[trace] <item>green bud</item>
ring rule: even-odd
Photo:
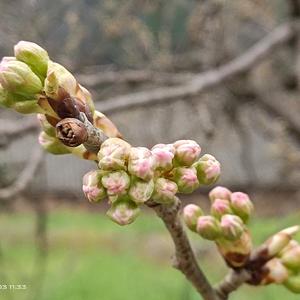
[[[15,56],[18,60],[23,62],[27,64],[33,71],[36,75],[38,75],[43,82],[46,76],[49,58],[47,51],[42,48],[38,45],[34,43],[25,41],[20,41],[14,46],[14,50]]]
[[[22,114],[27,114],[40,113],[44,113],[44,111],[39,105],[37,101],[38,100],[26,100],[26,101],[14,103],[11,107],[12,108],[16,111]]]
[[[99,167],[100,169],[107,170],[122,170],[120,169],[126,170],[126,167],[130,150],[131,148],[130,144],[129,144],[123,140],[118,138],[110,138],[108,139],[102,143],[101,147],[98,153]]]
[[[220,163],[212,156],[212,155],[206,154],[200,158],[194,165],[197,170],[197,173],[198,179],[201,185],[202,184],[209,185],[215,182],[216,182],[220,175],[221,169]]]
[[[44,87],[46,95],[51,98],[55,100],[59,100],[60,98],[60,90],[62,89],[68,93],[71,96],[75,97],[76,95],[77,86],[77,82],[74,76],[65,68],[61,65],[57,63],[51,62],[53,61],[48,61],[48,65],[47,76],[45,82],[45,87]]]
[[[113,203],[111,208],[108,210],[107,214],[111,219],[113,221],[120,225],[127,225],[131,223],[136,219],[140,212],[140,210],[136,204],[134,202],[130,201],[120,201]]]
[[[14,103],[15,102],[13,98],[11,97],[10,96],[11,93],[10,93],[2,87],[1,83],[0,85],[0,106],[1,106],[5,107],[10,108]]]
[[[287,249],[284,249],[281,256],[281,260],[284,265],[290,269],[297,271],[300,271],[300,245],[297,243],[298,244],[291,247],[287,247]]]
[[[106,197],[106,193],[104,188],[101,182],[101,178],[102,174],[101,171],[97,170],[93,170],[84,175],[83,180],[83,191],[85,195],[90,202],[98,202],[105,198]]]
[[[241,236],[245,229],[244,226],[243,221],[237,216],[228,214],[221,217],[221,226],[222,236],[226,239],[232,241],[238,240]]]
[[[285,282],[283,283],[286,288],[292,292],[298,294],[300,294],[300,273],[295,273],[297,274],[291,274]]]
[[[200,218],[204,214],[202,210],[199,206],[192,204],[188,204],[190,205],[185,206],[183,210],[183,219],[188,228],[192,231],[196,232],[197,224],[199,216]]]
[[[200,216],[197,221],[196,231],[200,234],[201,237],[208,240],[215,240],[219,238],[221,234],[221,230],[219,221],[217,219],[212,216]]]
[[[220,253],[224,258],[229,266],[233,268],[239,268],[243,267],[247,263],[251,253],[252,249],[252,240],[250,235],[248,231],[246,229],[242,234],[240,238],[234,241],[227,240],[223,238],[218,239],[216,242]]]
[[[176,183],[170,180],[163,178],[158,178],[155,183],[154,187],[154,191],[152,197],[155,202],[163,204],[169,204],[174,203],[176,197],[175,196],[178,190]]]
[[[132,200],[133,201],[137,204],[140,204],[145,202],[151,198],[154,188],[154,184],[153,180],[146,182],[142,180],[138,179],[132,183],[129,191],[129,195]]]
[[[105,188],[106,188],[108,196],[122,196],[126,194],[128,189],[129,189],[130,183],[130,179],[128,175],[125,171],[115,171],[107,174],[102,177],[102,183]]]
[[[179,192],[184,193],[191,193],[199,187],[199,181],[198,181],[196,169],[192,167],[189,168],[185,167],[178,167],[173,170],[174,177],[173,179],[176,183],[178,187]]]
[[[221,219],[221,217],[227,214],[232,214],[232,212],[229,201],[228,200],[220,199],[215,199],[211,206],[211,215],[212,215],[218,219]]]
[[[56,138],[48,135],[44,132],[42,131],[39,136],[39,142],[42,147],[48,152],[56,155],[67,154],[71,153],[69,149],[64,145]]]
[[[287,280],[289,275],[287,268],[282,264],[281,260],[277,258],[273,258],[266,263],[263,268],[263,275],[264,275],[260,283],[262,285],[267,285],[273,283],[277,284],[281,284]]]
[[[3,88],[10,92],[24,95],[25,96],[33,96],[36,94],[41,92],[43,87],[41,81],[25,63],[18,61],[8,61],[0,63],[0,82]]]
[[[46,134],[52,137],[56,137],[56,131],[55,127],[52,126],[47,120],[46,116],[43,114],[39,114],[41,113],[37,114],[37,118],[44,132],[46,132]]]
[[[235,192],[231,194],[231,206],[235,214],[239,216],[244,222],[247,222],[249,219],[254,209],[253,203],[251,201],[248,195],[244,193],[240,192]]]
[[[299,226],[294,226],[285,229],[275,234],[271,237],[262,245],[262,250],[263,252],[265,247],[267,252],[268,257],[273,257],[280,253],[289,243],[294,235],[299,231]]]

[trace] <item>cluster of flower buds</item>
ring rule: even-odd
[[[125,141],[119,138],[110,138],[103,142],[97,156],[99,170],[90,172],[84,176],[83,185],[83,190],[87,198],[93,202],[97,202],[103,198],[108,197],[111,207],[108,214],[111,219],[121,225],[128,224],[134,221],[138,214],[140,205],[151,199],[156,202],[162,204],[170,205],[175,202],[177,193],[190,193],[197,189],[201,184],[209,184],[214,182],[220,176],[220,163],[212,156],[206,154],[200,158],[201,147],[195,142],[190,140],[181,140],[171,144],[159,144],[154,146],[151,150],[144,147],[133,147]]]
[[[300,293],[300,245],[293,237],[299,230],[299,226],[294,226],[283,230],[273,235],[257,250],[253,259],[255,261],[268,261],[261,267],[261,276],[254,276],[254,280],[260,279],[256,284],[266,285],[271,283],[282,284],[291,291],[295,293]]]
[[[93,102],[90,94],[84,87],[80,85],[72,74],[65,68],[61,65],[50,60],[47,51],[36,44],[31,42],[21,41],[14,48],[14,57],[4,57],[0,63],[0,105],[14,110],[23,114],[28,114],[37,113],[43,131],[39,137],[39,141],[44,149],[53,154],[64,154],[71,153],[85,159],[96,160],[96,155],[86,150],[84,146],[80,145],[77,147],[67,147],[56,137],[55,130],[56,125],[63,119],[68,118],[79,118],[80,113],[84,113],[89,121],[96,127],[102,130],[107,136],[112,137],[120,136],[119,132],[112,122],[103,114],[95,110]]]
[[[183,211],[183,218],[189,229],[197,233],[205,239],[215,241],[220,252],[230,267],[235,268],[241,268],[247,263],[252,249],[252,240],[246,225],[253,211],[253,205],[247,194],[240,192],[232,192],[228,189],[224,187],[218,186],[213,189],[209,194],[211,205],[210,215],[204,215],[202,209],[196,205],[192,204],[186,206]],[[207,156],[211,162],[213,159],[209,156],[205,154],[205,158],[196,163],[201,166],[201,170],[203,170],[203,162],[207,161]],[[208,174],[216,168],[211,164],[208,169]],[[199,181],[204,182],[202,177]],[[198,174],[202,174],[200,171]]]

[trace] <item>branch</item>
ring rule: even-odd
[[[30,182],[34,177],[34,175],[38,169],[38,168],[42,161],[43,157],[43,153],[44,153],[40,147],[37,147],[33,152],[25,167],[18,178],[17,178],[15,182],[9,186],[0,190],[0,199],[2,200],[6,200],[18,194],[27,188],[27,187]]]
[[[180,202],[178,199],[178,202],[171,206],[162,205],[152,202],[148,201],[147,205],[155,211],[157,215],[161,218],[169,232],[172,238],[175,248],[175,262],[174,266],[183,273],[186,277],[193,285],[196,289],[202,296],[204,300],[216,300],[218,299],[213,288],[212,287],[205,276],[197,263],[195,256],[185,231],[184,230],[178,214],[180,207]]]
[[[192,80],[195,74],[187,73],[180,73],[178,74],[163,72],[148,70],[123,70],[119,71],[104,71],[91,74],[78,74],[76,77],[82,84],[87,86],[93,88],[106,84],[136,84],[140,83],[151,82],[161,84],[181,84],[185,81]]]
[[[295,28],[299,25],[295,22],[291,22],[281,25],[258,42],[242,55],[234,59],[230,62],[218,68],[194,76],[194,78],[187,83],[174,87],[163,87],[148,91],[134,93],[109,99],[99,102],[99,109],[105,113],[110,113],[130,108],[159,103],[166,103],[178,98],[189,97],[200,93],[209,88],[215,87],[237,75],[248,71],[275,50],[276,48],[285,43],[295,34]]]
[[[248,280],[250,279],[250,274],[245,270],[239,270],[241,271],[235,270],[230,270],[229,272],[221,282],[217,285],[215,289],[218,296],[220,300],[227,300],[230,293],[234,292],[235,291],[244,283]]]

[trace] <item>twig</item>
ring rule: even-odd
[[[105,113],[110,113],[134,107],[160,103],[165,103],[176,99],[195,95],[209,88],[215,87],[223,82],[249,70],[266,57],[276,48],[289,40],[293,36],[298,25],[296,22],[288,22],[288,23],[281,25],[253,46],[243,54],[230,62],[220,67],[194,76],[192,80],[187,83],[174,87],[164,87],[126,95],[104,100],[99,102],[98,106],[101,111]]]
[[[217,294],[220,299],[221,300],[227,300],[230,293],[234,292],[236,290],[244,283],[249,279],[250,279],[250,274],[245,270],[238,271],[232,270],[230,270],[230,271],[224,278],[216,287],[215,289]]]
[[[0,189],[0,199],[2,200],[6,200],[16,195],[26,189],[31,180],[34,178],[34,175],[43,159],[44,153],[40,147],[37,147],[33,152],[25,167],[22,171],[20,175],[16,180],[14,183],[7,187],[2,189]]]
[[[183,273],[186,277],[193,285],[196,289],[202,296],[204,300],[218,300],[214,290],[203,273],[198,264],[185,231],[183,228],[180,218],[178,214],[180,207],[180,200],[175,205],[169,206],[157,204],[153,202],[148,202],[147,205],[153,209],[156,213],[163,221],[171,236],[175,247],[175,259],[174,266]]]

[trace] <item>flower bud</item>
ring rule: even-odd
[[[170,204],[174,202],[175,200],[175,196],[178,190],[176,183],[167,179],[163,178],[158,178],[155,183],[154,187],[154,191],[152,197],[155,202],[163,204]]]
[[[106,193],[104,187],[102,186],[101,179],[101,172],[98,170],[94,170],[85,174],[83,178],[83,191],[85,195],[90,202],[98,202],[105,198],[106,197]]]
[[[262,279],[260,284],[265,285],[273,283],[277,284],[281,284],[287,280],[289,275],[287,268],[286,268],[278,258],[274,258],[270,260],[264,265],[262,273],[265,275]]]
[[[26,100],[26,101],[14,103],[11,107],[12,108],[17,112],[23,114],[43,113],[44,113],[44,111],[39,105],[37,101],[38,100]]]
[[[150,150],[144,147],[132,147],[130,150],[129,155],[128,166],[128,170],[130,174],[147,181],[153,178],[154,174],[154,162],[152,154]]]
[[[59,155],[63,154],[67,154],[71,153],[69,149],[62,144],[57,138],[49,136],[43,130],[40,134],[38,139],[41,146],[48,152],[52,154]]]
[[[0,63],[0,82],[3,88],[10,92],[24,95],[25,96],[33,96],[38,93],[42,92],[42,84],[38,76],[34,74],[32,70],[24,63],[19,61],[8,61]]]
[[[212,202],[216,199],[222,199],[230,201],[231,192],[230,190],[226,188],[221,186],[217,186],[210,191],[209,196],[209,197]]]
[[[260,252],[264,252],[268,256],[266,257],[271,258],[275,256],[281,252],[289,243],[294,235],[299,231],[299,226],[294,226],[285,229],[275,234],[266,241],[261,247],[259,251]]]
[[[138,179],[134,181],[134,182],[131,186],[129,191],[129,195],[132,201],[134,201],[136,204],[140,204],[145,202],[151,198],[154,188],[154,184],[153,180],[146,182],[139,179]]]
[[[191,193],[199,187],[199,183],[198,181],[196,169],[192,167],[189,168],[185,167],[178,167],[173,170],[174,177],[173,179],[176,183],[178,187],[179,192],[184,193]]]
[[[136,219],[139,214],[140,210],[137,205],[133,202],[132,201],[124,200],[125,201],[120,201],[113,203],[112,207],[108,210],[107,214],[111,219],[113,221],[120,225],[127,225],[131,223]]]
[[[62,89],[66,92],[71,96],[76,97],[77,82],[74,76],[65,68],[61,65],[57,63],[51,62],[53,61],[48,61],[47,77],[46,77],[45,81],[45,85],[44,87],[46,95],[52,99],[56,100],[60,100],[61,96],[60,94]]]
[[[49,58],[47,51],[42,48],[38,45],[34,43],[25,41],[19,41],[14,47],[14,52],[16,59],[25,63],[32,69],[34,73],[38,75],[41,80],[45,79],[47,73],[47,69]]]
[[[219,239],[216,241],[218,248],[219,251],[224,258],[228,265],[233,268],[241,268],[247,263],[252,250],[252,240],[250,235],[248,231],[246,229],[242,234],[240,238],[234,241],[230,241],[225,239]]]
[[[215,240],[219,238],[221,233],[221,231],[220,224],[218,220],[212,216],[200,216],[197,221],[196,231],[200,234],[201,237],[208,240]]]
[[[16,57],[10,56],[6,56],[2,58],[0,63],[2,64],[3,63],[11,61],[16,61],[17,60]]]
[[[56,137],[55,127],[52,126],[47,120],[47,119],[44,114],[39,113],[38,115],[37,113],[37,118],[44,132],[48,135],[54,137]]]
[[[300,271],[300,245],[297,243],[298,244],[290,247],[287,247],[287,249],[284,249],[281,256],[281,260],[284,265],[288,268],[296,271]]]
[[[194,165],[196,167],[198,179],[201,185],[202,184],[208,185],[213,183],[216,182],[220,175],[221,167],[219,162],[212,155],[206,154],[200,158]]]
[[[226,239],[231,241],[235,241],[239,239],[244,231],[245,230],[243,222],[238,216],[228,214],[221,217],[221,226],[222,236]]]
[[[15,103],[14,99],[11,97],[11,93],[10,93],[2,87],[1,83],[0,86],[0,106],[6,107],[9,108]]]
[[[105,115],[98,111],[95,111],[93,117],[93,122],[94,126],[100,129],[109,137],[116,137],[121,138],[121,135],[114,123],[107,117]]]
[[[232,193],[230,198],[231,200],[231,206],[235,214],[239,216],[244,222],[247,222],[252,213],[254,209],[253,203],[252,203],[247,194],[240,192],[235,192],[233,193]]]
[[[125,141],[118,138],[110,138],[105,141],[102,143],[99,153],[98,151],[99,168],[105,170],[118,170],[122,169],[124,170],[126,169],[127,161],[129,154],[131,146],[126,142]]]
[[[173,145],[171,144],[156,144],[151,150],[152,153],[154,158],[155,164],[156,169],[163,171],[168,171],[172,169],[173,168],[173,164],[172,164],[175,153],[175,149]]]
[[[286,288],[292,292],[298,294],[300,294],[300,273],[295,273],[297,274],[291,274],[285,282],[283,283]]]
[[[183,219],[188,228],[192,231],[196,232],[197,225],[198,219],[199,217],[203,216],[203,212],[201,208],[199,206],[192,204],[188,204],[190,205],[185,206],[183,210]]]
[[[107,189],[107,194],[110,196],[115,196],[113,195],[120,196],[125,195],[130,185],[130,179],[126,172],[124,171],[114,171],[103,176],[102,178],[102,182],[103,186]]]
[[[218,219],[221,219],[221,217],[227,214],[232,214],[232,212],[229,201],[228,200],[220,199],[215,199],[211,206],[211,215],[212,215]]]
[[[177,164],[185,166],[191,166],[199,157],[201,150],[200,146],[194,141],[190,140],[181,140],[177,141],[173,144],[175,149],[175,159],[177,163]]]

